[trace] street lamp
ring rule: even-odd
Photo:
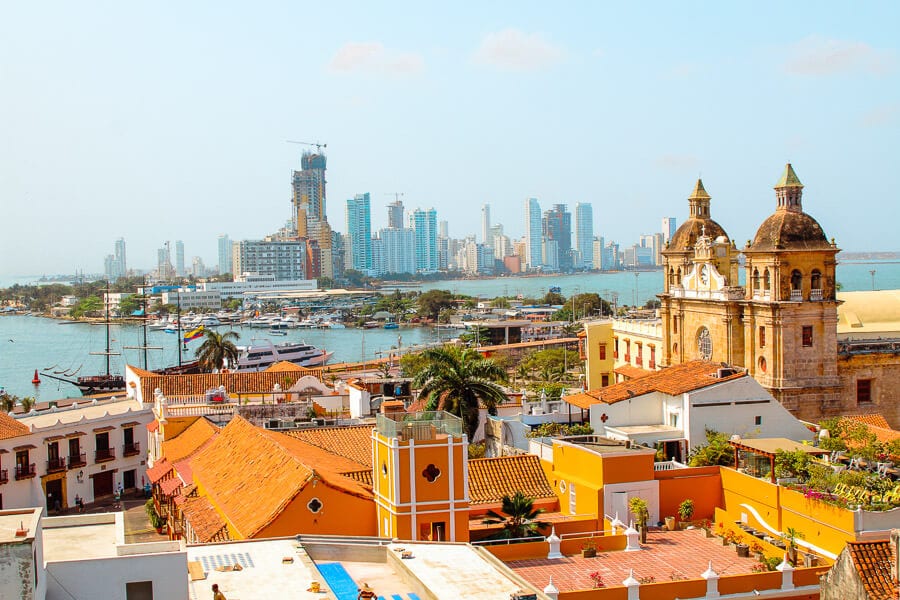
[[[873,269],[869,271],[872,279],[872,291],[875,291],[875,277],[876,271],[877,270]]]

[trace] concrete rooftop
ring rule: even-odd
[[[44,519],[43,531],[44,559],[49,562],[117,557],[117,537],[116,513],[101,513],[96,515],[79,515],[75,517],[52,517]]]

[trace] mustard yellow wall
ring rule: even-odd
[[[608,375],[609,384],[615,383],[615,379],[613,375],[614,363],[614,350],[612,340],[613,339],[611,322],[586,323],[585,327],[586,337],[584,341],[586,382],[586,389],[599,389],[602,385],[602,375]],[[599,348],[601,344],[606,344],[606,359],[600,360]]]
[[[167,417],[165,425],[160,425],[163,429],[163,440],[166,441],[173,439],[193,424],[200,417],[196,416],[187,416],[185,417]]]
[[[285,508],[272,523],[255,534],[253,538],[263,538],[295,535],[299,533],[318,535],[340,535],[375,536],[378,532],[372,500],[355,496],[320,482],[316,485],[307,484],[300,492]],[[311,512],[306,506],[315,497],[321,502],[322,506],[318,513]]]

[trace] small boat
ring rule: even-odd
[[[378,328],[380,324],[376,321],[367,321],[363,324],[363,328],[368,329]]]
[[[388,322],[383,325],[384,330],[385,329],[398,329],[399,325],[396,323],[392,322]]]
[[[286,330],[280,329],[270,329],[266,332],[270,335],[281,336],[286,336],[287,334]]]

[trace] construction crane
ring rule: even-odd
[[[393,196],[395,197],[395,201],[398,202],[400,201],[400,198],[404,196],[404,192],[394,192],[390,193],[384,193],[384,195],[389,196]]]
[[[321,149],[327,148],[327,144],[321,144],[317,142],[314,143],[298,141],[290,140],[286,140],[287,144],[288,143],[311,146],[315,146],[317,153],[321,153]]]

